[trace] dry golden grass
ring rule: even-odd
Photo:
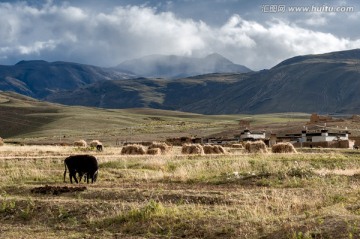
[[[193,154],[202,155],[204,154],[204,150],[202,146],[203,145],[197,144],[184,144],[182,147],[182,154]]]
[[[297,153],[296,149],[294,148],[293,144],[289,143],[291,142],[288,142],[284,143],[278,143],[272,146],[272,153]]]
[[[92,140],[89,145],[91,146],[89,147],[95,147],[99,145],[103,145],[102,144],[99,140]]]
[[[226,154],[226,152],[224,148],[222,146],[218,145],[204,145],[203,148],[205,154]]]
[[[127,145],[122,148],[121,153],[121,154],[126,155],[126,154],[131,155],[142,155],[146,154],[146,152],[144,146],[136,144],[132,144],[134,145]]]
[[[236,148],[243,149],[244,148],[242,144],[240,143],[238,144],[232,144],[231,146],[232,148]]]
[[[83,140],[79,140],[74,142],[74,146],[81,147],[82,147],[86,148],[87,146],[87,142],[86,141],[82,139]]]
[[[62,182],[64,166],[63,161],[67,156],[84,152],[73,147],[39,146],[12,146],[6,145],[0,148],[0,238],[161,238],[304,238],[315,233],[318,238],[359,238],[359,204],[360,179],[356,171],[349,173],[337,173],[339,170],[360,170],[359,151],[336,150],[325,153],[314,152],[293,154],[243,154],[211,155],[181,155],[181,147],[175,147],[172,154],[160,155],[120,155],[121,148],[109,147],[102,154],[95,151],[86,152],[97,156],[99,160],[99,176],[96,184],[80,184],[88,190],[57,195],[49,194],[35,194],[30,192],[32,188],[46,185],[55,186],[71,186]],[[326,173],[320,174],[318,169]]]
[[[170,152],[171,151],[171,147],[165,143],[163,142],[164,143],[158,142],[154,142],[149,146],[148,150],[155,149],[160,149],[160,153],[162,154],[166,154]]]
[[[162,152],[160,148],[148,148],[147,152],[146,153],[146,154],[153,155],[158,155],[162,154]]]
[[[263,141],[259,140],[260,141],[248,142],[245,144],[245,148],[246,152],[251,153],[268,153],[267,147]]]

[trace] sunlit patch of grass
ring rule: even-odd
[[[99,159],[99,177],[95,185],[82,182],[80,186],[86,186],[86,191],[59,195],[31,193],[31,189],[41,184],[54,184],[66,187],[78,186],[63,182],[64,158],[76,152],[72,147],[57,148],[41,146],[37,149],[32,147],[18,151],[17,156],[11,155],[11,151],[15,151],[23,146],[8,146],[6,150],[0,151],[0,230],[5,233],[5,238],[21,238],[32,232],[34,238],[56,238],[56,234],[69,238],[96,237],[110,238],[123,237],[174,238],[275,238],[270,236],[286,235],[277,231],[290,229],[290,236],[303,236],[308,230],[311,234],[314,228],[320,228],[317,232],[320,237],[326,234],[332,222],[327,215],[344,216],[349,223],[342,229],[349,234],[357,235],[354,225],[359,222],[360,178],[355,174],[342,174],[333,172],[349,172],[360,167],[358,155],[346,150],[337,152],[286,154],[239,154],[195,156],[180,155],[176,147],[173,154],[153,156],[146,155],[136,156],[124,156],[119,154],[120,148],[108,148],[107,152],[96,154]],[[15,224],[24,227],[17,232],[10,232]],[[330,173],[321,174],[317,170],[322,170]]]

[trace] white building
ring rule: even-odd
[[[240,133],[240,136],[236,136],[240,138],[240,141],[255,140],[260,140],[265,139],[265,132],[251,132],[250,130],[246,129],[244,131]]]
[[[341,140],[348,140],[349,138],[349,133],[348,131],[342,132],[333,133],[329,133],[328,130],[324,129],[319,132],[314,132],[302,131],[301,138],[301,142],[323,142]]]

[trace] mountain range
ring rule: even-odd
[[[235,64],[219,54],[214,53],[202,58],[189,57],[170,55],[171,56],[163,55],[152,55],[123,62],[114,68],[124,72],[129,72],[142,77],[155,78],[181,78],[212,73],[242,73],[251,72],[250,69],[242,65]]]
[[[75,63],[63,62],[52,62],[52,63],[40,60],[36,60],[32,61],[21,61],[12,66],[0,66],[0,90],[7,91],[12,91],[29,96],[40,99],[59,90],[74,90],[80,87],[99,81],[124,79],[136,77],[132,74],[126,73],[111,69],[94,66]]]
[[[146,107],[210,114],[261,113],[289,112],[348,113],[360,113],[360,97],[358,93],[360,88],[360,49],[314,55],[297,56],[283,61],[270,69],[253,72],[239,73],[235,70],[224,73],[216,72],[184,78],[152,78],[136,77],[139,73],[124,69],[116,68],[103,68],[72,63],[57,62],[50,63],[39,61],[21,62],[13,66],[0,66],[0,90],[10,90],[40,99],[53,102],[71,105],[80,105],[107,108],[123,108]],[[222,58],[215,56],[218,60]]]

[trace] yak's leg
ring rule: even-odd
[[[79,174],[79,182],[81,182],[83,176],[87,177],[86,176],[86,173],[85,175],[81,172],[77,173]],[[85,182],[85,177],[84,180]]]
[[[70,182],[73,183],[72,180],[73,177],[74,179],[77,184],[78,182],[78,181],[76,177],[76,173],[77,172],[73,171],[68,172],[70,173]]]

